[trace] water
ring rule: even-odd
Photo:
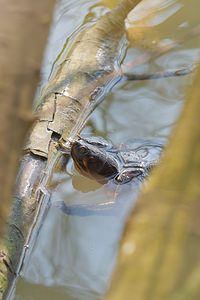
[[[138,194],[133,192],[133,186],[127,186],[123,197],[119,198],[120,204],[119,209],[110,209],[113,199],[109,187],[107,189],[91,181],[84,180],[81,188],[77,189],[83,179],[79,176],[72,176],[71,166],[68,166],[68,174],[62,175],[62,181],[58,189],[52,191],[52,202],[63,201],[68,205],[84,205],[92,208],[86,209],[84,214],[77,213],[66,214],[54,204],[47,215],[33,250],[27,257],[17,285],[15,299],[37,300],[42,299],[84,299],[91,300],[101,298],[108,288],[111,275],[117,259],[118,246],[124,226],[125,220],[136,200]],[[81,134],[86,137],[93,135],[102,136],[117,146],[131,138],[167,140],[179,115],[185,99],[185,85],[190,83],[190,77],[168,78],[149,81],[119,83],[95,111],[91,117],[88,125]],[[70,42],[81,27],[93,23],[112,6],[113,1],[93,1],[85,0],[73,1],[59,0],[57,5],[42,69],[42,79],[38,94],[47,83],[53,64],[66,42]],[[136,47],[128,49],[124,64],[136,57],[141,52],[147,51],[144,46],[155,45],[158,39],[163,41],[177,38],[181,36],[198,23],[199,17],[198,7],[200,7],[198,0],[186,1],[166,1],[164,6],[159,11],[158,17],[153,21],[142,41],[135,35],[134,43]],[[190,65],[197,60],[199,53],[198,42],[194,40],[162,56],[147,64],[137,67],[135,73],[150,73],[172,69],[177,69]],[[98,211],[93,208],[100,204]]]

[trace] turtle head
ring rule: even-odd
[[[119,171],[119,167],[117,159],[112,154],[105,150],[97,144],[84,140],[80,138],[73,143],[71,149],[71,155],[73,159],[76,169],[78,169],[81,174],[85,176],[103,183],[107,182],[109,179],[113,178],[117,175]]]

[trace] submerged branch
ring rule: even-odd
[[[146,80],[159,79],[164,78],[175,77],[184,76],[189,74],[193,72],[194,68],[191,68],[187,67],[189,68],[184,68],[179,70],[173,71],[158,72],[151,74],[135,74],[127,73],[129,74],[124,74],[124,79],[127,81],[131,81]]]

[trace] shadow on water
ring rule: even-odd
[[[118,246],[124,227],[126,219],[135,203],[141,183],[128,184],[124,186],[122,194],[110,183],[106,186],[98,185],[79,176],[75,177],[70,170],[62,179],[57,189],[52,190],[52,205],[46,217],[33,250],[27,257],[17,285],[15,299],[38,300],[43,299],[98,299],[102,297],[109,287],[110,278],[117,260]],[[188,78],[169,78],[140,82],[130,82],[118,85],[106,98],[92,115],[89,123],[83,132],[83,136],[87,137],[94,133],[110,140],[117,146],[131,138],[165,140],[169,135],[182,107],[184,98],[183,88]],[[59,54],[67,38],[80,28],[95,21],[108,10],[102,2],[85,0],[69,1],[58,1],[42,71],[43,78],[41,84],[42,88],[46,84],[54,61]],[[181,4],[179,9],[162,23],[155,26],[161,40],[177,38],[198,21],[198,10],[187,13],[192,10],[192,1],[194,7],[200,6],[197,0],[190,1],[190,5],[186,1],[170,1],[168,9],[175,3]],[[144,66],[139,66],[136,71],[142,73],[147,72],[151,73],[168,69],[178,69],[192,64],[197,58],[199,50],[195,44],[186,45],[163,56]],[[128,48],[124,64],[137,56],[141,48]],[[82,188],[76,189],[82,182]],[[79,13],[81,5],[81,14]]]

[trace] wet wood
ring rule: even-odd
[[[200,299],[200,267],[199,263],[200,259],[200,223],[199,210],[200,188],[199,182],[200,168],[200,128],[199,124],[200,102],[200,91],[199,87],[200,73],[200,68],[198,68],[194,81],[187,94],[187,101],[160,166],[155,170],[136,207],[129,220],[120,249],[119,263],[115,272],[110,290],[106,298],[110,300],[115,299],[135,299],[139,300],[162,299]]]

